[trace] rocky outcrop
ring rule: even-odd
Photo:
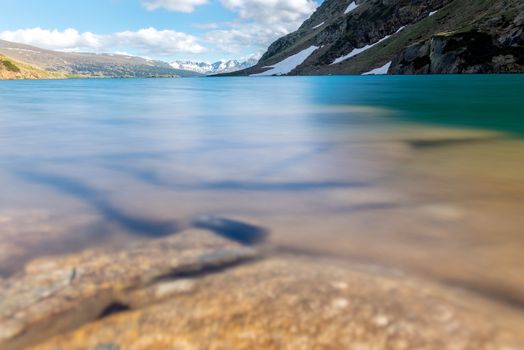
[[[469,73],[501,73],[524,72],[524,47],[503,46],[494,41],[490,35],[481,32],[473,31],[469,32],[437,35],[427,41],[411,45],[398,55],[393,64],[390,73],[395,74],[426,74],[431,73],[446,74]]]
[[[491,14],[477,21],[471,29],[466,30],[437,33],[427,40],[418,42],[406,48],[395,58],[390,73],[397,74],[444,73],[519,73],[524,72],[524,2],[514,3],[498,1],[494,1],[489,9]]]
[[[389,67],[388,74],[465,73],[514,73],[524,71],[523,51],[524,3],[518,0],[497,0],[489,1],[467,0],[401,0],[397,1],[383,0],[327,0],[317,10],[297,31],[282,38],[273,43],[256,66],[240,73],[246,75],[262,73],[275,64],[309,47],[319,47],[308,58],[295,67],[289,75],[363,74],[384,66]]]

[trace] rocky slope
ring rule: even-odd
[[[233,72],[249,68],[253,66],[257,63],[257,59],[250,59],[246,60],[223,60],[212,63],[205,62],[183,61],[175,61],[171,63],[171,66],[176,69],[179,69],[196,72],[202,74],[209,75]]]
[[[66,76],[60,73],[46,71],[37,67],[32,66],[28,64],[14,60],[6,56],[0,55],[0,79],[4,80],[27,79],[50,79],[65,78]]]
[[[524,2],[519,0],[326,0],[317,10],[297,31],[279,39],[271,45],[256,66],[238,73],[244,75],[256,74],[263,75],[310,75],[388,73],[392,74],[497,73],[524,72]]]
[[[0,53],[11,58],[39,67],[48,71],[77,76],[94,77],[178,77],[195,76],[200,74],[190,71],[175,69],[165,62],[150,60],[138,57],[122,55],[65,52],[61,52],[42,49],[37,47],[0,40]]]

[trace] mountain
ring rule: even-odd
[[[67,77],[63,74],[55,72],[49,72],[22,62],[17,61],[3,55],[0,55],[0,80],[30,79],[54,79],[63,78]]]
[[[233,72],[249,68],[255,65],[259,61],[255,59],[241,60],[223,60],[213,63],[202,62],[186,61],[175,61],[171,63],[171,66],[176,69],[181,69],[196,72],[201,74],[210,75]]]
[[[43,49],[28,45],[16,43],[0,40],[0,53],[11,58],[40,68],[47,71],[56,72],[74,76],[93,77],[181,77],[196,76],[200,74],[190,71],[175,69],[165,62],[145,59],[138,57],[123,55],[103,54],[68,52],[61,52]]]
[[[297,31],[279,39],[271,45],[255,67],[235,73],[239,75],[320,75],[343,74],[433,74],[458,73],[509,73],[524,72],[524,0],[326,0],[316,11]]]

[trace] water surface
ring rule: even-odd
[[[492,76],[321,77],[67,80],[0,82],[0,273],[5,276],[20,270],[26,261],[40,255],[64,253],[97,246],[110,246],[172,234],[191,227],[209,229],[247,244],[265,242],[278,250],[325,255],[370,263],[416,274],[475,291],[520,309],[524,303],[524,141],[524,99],[524,76]]]

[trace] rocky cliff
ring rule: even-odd
[[[279,39],[271,45],[256,66],[240,73],[246,75],[272,75],[277,74],[300,75],[356,74],[377,73],[404,74],[477,73],[509,73],[524,72],[524,1],[520,0],[326,0],[317,10],[297,31]]]

